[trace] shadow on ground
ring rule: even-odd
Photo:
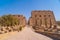
[[[54,40],[60,40],[60,35],[55,34],[57,35],[54,34],[50,34],[39,32],[35,32],[43,35],[44,35],[53,39]]]

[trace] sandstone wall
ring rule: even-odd
[[[12,15],[18,18],[20,20],[18,25],[23,26],[25,26],[27,22],[25,17],[22,15]]]
[[[12,15],[15,17],[19,19],[19,24],[14,26],[0,26],[0,34],[6,33],[14,31],[20,31],[21,29],[22,28],[26,26],[26,18],[22,15]]]
[[[43,10],[44,11],[39,11],[35,10],[37,11],[32,11],[31,16],[29,19],[29,25],[33,27],[35,30],[42,30],[42,29],[46,30],[56,28],[56,22],[55,17],[53,13],[54,12],[47,10],[49,11]]]

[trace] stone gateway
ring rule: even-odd
[[[44,11],[40,10],[39,11],[35,10],[37,11],[32,11],[31,16],[28,21],[28,25],[32,27],[34,30],[34,31],[43,32],[47,31],[50,32],[56,32],[57,30],[57,26],[55,18],[53,12],[48,10],[42,10]],[[5,33],[17,30],[19,31],[20,30],[25,27],[27,24],[26,18],[22,15],[12,15],[15,17],[18,19],[19,19],[19,24],[11,27],[12,26],[6,27],[8,26],[4,27],[5,26],[1,27],[0,28],[0,34],[3,33]],[[21,29],[20,29],[20,28],[21,28]]]
[[[33,27],[34,30],[35,28],[35,31],[53,31],[53,30],[54,29],[56,28],[56,22],[53,12],[48,10],[49,11],[45,10],[42,11],[42,10],[39,11],[35,10],[37,11],[32,11],[31,16],[29,19],[28,24]],[[55,30],[54,31],[57,31]]]

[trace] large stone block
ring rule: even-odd
[[[31,18],[29,19],[29,25],[31,25],[33,27],[34,26],[35,29],[39,29],[40,26],[40,29],[44,29],[45,28],[47,31],[48,29],[52,28],[52,24],[54,29],[54,25],[56,26],[56,21],[53,12],[48,10],[46,11],[46,10],[44,10],[42,11],[41,9],[40,11],[35,10],[35,11],[32,11],[32,13],[31,13]],[[36,26],[39,26],[38,28]],[[35,19],[33,20],[33,19]],[[34,21],[35,20],[35,22]],[[41,28],[42,27],[42,28]]]

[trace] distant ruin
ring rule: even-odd
[[[26,26],[26,18],[22,15],[12,15],[15,17],[19,19],[19,24],[14,26],[0,26],[0,34],[6,33],[14,31],[20,31],[20,28],[22,28]]]
[[[19,23],[20,26],[25,26],[27,22],[25,17],[22,15],[12,15],[14,16],[20,20]]]
[[[33,29],[35,29],[35,31],[52,31],[56,31],[56,22],[55,17],[53,13],[54,12],[47,10],[49,11],[45,10],[42,11],[43,10],[41,10],[39,11],[32,11],[31,16],[29,19],[28,23],[31,27],[32,26]],[[55,30],[53,30],[53,29],[54,29]]]
[[[57,27],[56,29],[57,26],[54,14],[53,15],[53,11],[45,10],[41,11],[43,10],[38,11],[36,10],[37,11],[32,11],[31,16],[28,21],[28,25],[31,26],[32,26],[32,28],[36,31],[41,32],[39,31],[45,32],[43,31],[48,31],[51,32],[49,31],[53,32],[57,31]],[[0,33],[5,33],[17,30],[18,31],[20,27],[25,27],[27,24],[26,18],[22,15],[12,15],[15,17],[19,19],[19,24],[15,26],[13,26],[9,27],[11,26],[7,27],[8,26],[4,27],[6,26],[0,27]]]

